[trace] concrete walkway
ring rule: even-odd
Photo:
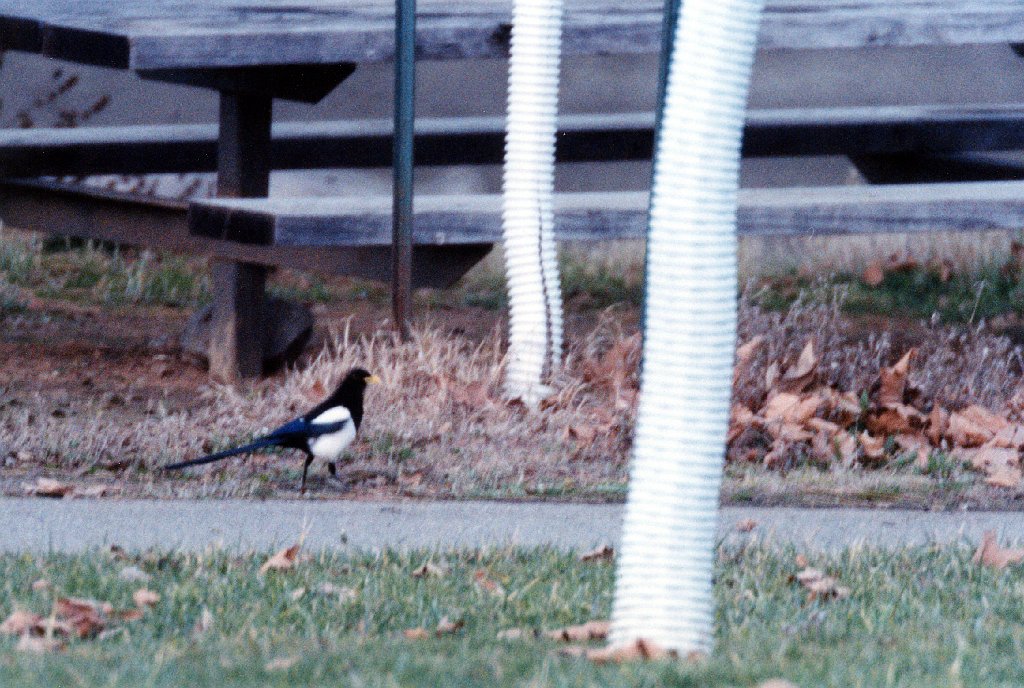
[[[601,543],[618,544],[623,506],[617,505],[486,502],[347,502],[257,501],[53,500],[38,498],[0,498],[0,551],[76,551],[115,543],[128,549],[161,548],[202,549],[214,543],[234,549],[266,549],[294,542],[302,530],[307,529],[306,547],[312,549],[350,547],[359,549],[480,546],[505,544],[548,545],[564,548],[589,548]],[[858,543],[884,547],[964,540],[977,543],[985,530],[995,529],[1005,541],[1024,540],[1024,512],[972,512],[938,513],[916,511],[849,509],[723,508],[719,535],[728,543],[754,536],[781,543],[794,543],[806,551],[830,550]],[[737,533],[735,525],[746,518],[758,522],[751,536]]]

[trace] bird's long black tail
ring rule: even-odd
[[[271,446],[277,445],[280,440],[276,438],[271,438],[267,437],[242,446],[237,447],[219,452],[195,459],[167,465],[162,468],[165,470],[173,470],[215,462],[232,456]]]

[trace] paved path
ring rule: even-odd
[[[566,548],[588,548],[601,543],[617,544],[623,507],[615,505],[485,502],[403,502],[399,503],[268,501],[51,500],[38,498],[0,498],[0,551],[75,551],[112,544],[135,550],[149,547],[199,549],[214,544],[243,549],[265,549],[293,542],[305,526],[307,547],[314,549],[337,547],[372,548],[459,547],[514,543],[526,546],[546,544]],[[1024,540],[1024,513],[988,512],[935,513],[903,510],[752,508],[729,507],[722,510],[720,534],[728,542],[749,536],[737,534],[735,523],[748,518],[758,522],[752,536],[796,544],[806,550],[827,550],[859,543],[887,547],[964,539],[975,543],[986,529],[995,529],[1004,540]]]

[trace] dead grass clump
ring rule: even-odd
[[[737,401],[751,408],[760,407],[767,394],[766,374],[772,363],[794,363],[806,343],[812,340],[820,359],[817,368],[820,384],[855,393],[870,392],[883,366],[892,365],[906,353],[905,337],[900,337],[901,346],[897,346],[890,332],[873,333],[862,339],[853,339],[848,321],[841,313],[845,290],[835,289],[825,301],[800,297],[784,312],[768,311],[757,306],[748,291],[741,296],[739,310],[739,344],[760,335],[765,338],[738,379],[734,393]],[[958,407],[973,403],[992,408],[1001,408],[1021,388],[1024,363],[1021,350],[1008,339],[988,332],[983,323],[975,326],[939,326],[923,329],[913,344],[917,352],[909,383],[920,390],[926,409],[937,399],[947,406]]]

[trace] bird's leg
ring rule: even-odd
[[[309,455],[305,459],[301,482],[300,489],[300,495],[305,495],[305,490],[307,475],[309,467],[313,460],[313,456]]]
[[[329,474],[334,478],[337,479],[337,468],[335,462],[328,462],[327,466]]]

